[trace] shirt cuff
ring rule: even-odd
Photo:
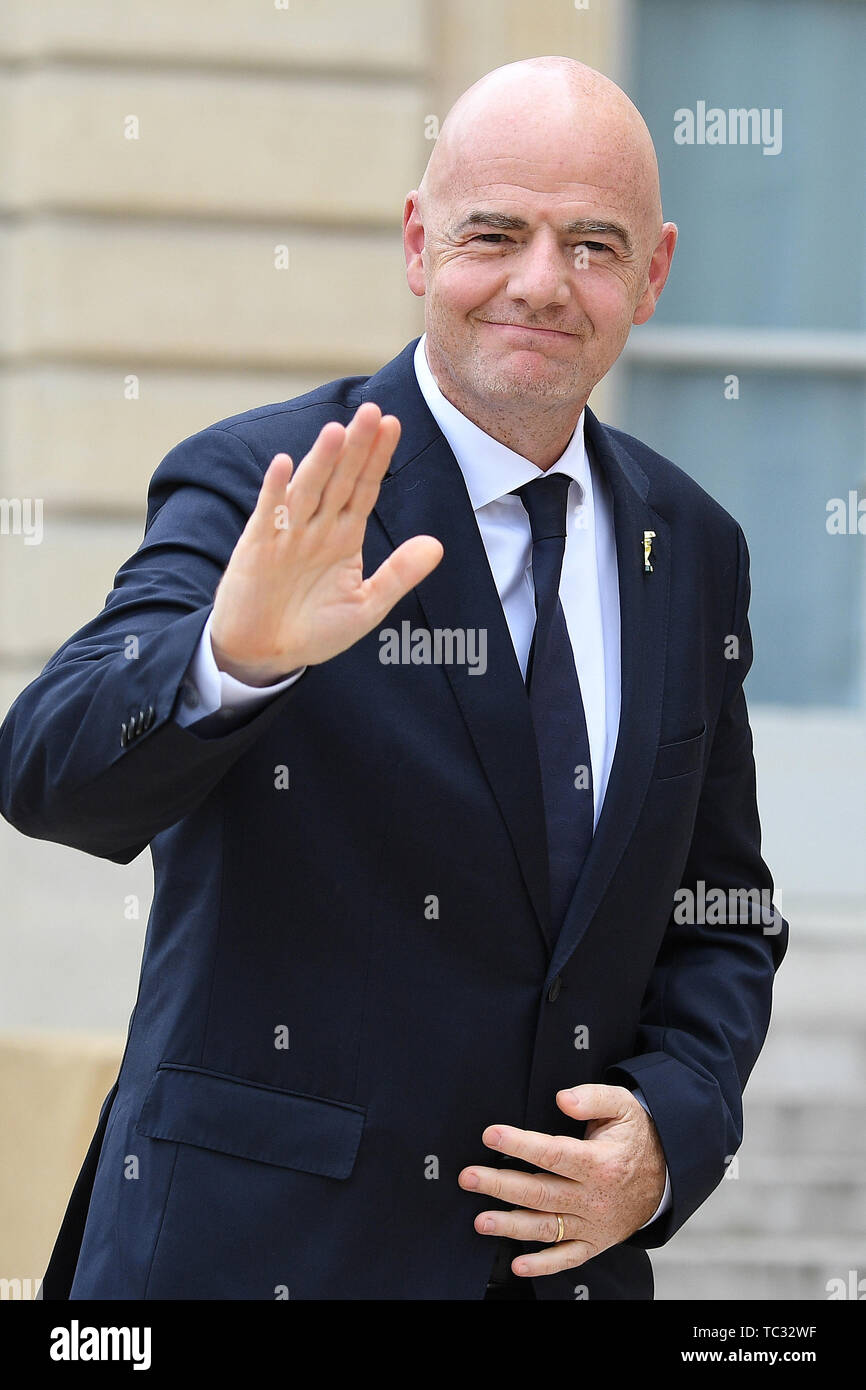
[[[643,1231],[658,1218],[666,1213],[672,1205],[672,1199],[670,1177],[668,1169],[666,1164],[665,1169],[665,1188],[660,1202],[653,1216],[638,1229]],[[652,1119],[650,1108],[640,1088],[635,1086],[632,1093]]]
[[[210,635],[212,611],[207,620],[194,655],[187,669],[181,687],[182,698],[174,718],[182,728],[218,711],[229,720],[230,716],[252,713],[275,695],[295,683],[307,668],[302,667],[277,683],[263,687],[250,686],[218,668],[213,652]]]

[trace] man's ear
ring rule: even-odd
[[[664,223],[661,236],[655,249],[649,266],[647,286],[636,308],[632,321],[636,325],[646,322],[653,314],[659,297],[667,280],[678,236],[678,229],[674,223]]]
[[[415,296],[423,297],[425,293],[425,279],[422,255],[425,243],[425,235],[420,213],[418,190],[412,190],[406,197],[403,216],[403,240],[407,271],[407,281],[410,289]]]

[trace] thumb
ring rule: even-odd
[[[624,1087],[599,1084],[584,1084],[557,1092],[556,1099],[558,1107],[565,1113],[576,1120],[605,1119],[624,1119],[635,1102],[632,1093]]]
[[[366,601],[368,626],[372,627],[386,616],[401,598],[424,579],[440,562],[445,551],[442,543],[433,536],[417,535],[400,544],[363,584]]]

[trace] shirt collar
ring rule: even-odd
[[[419,387],[430,410],[453,452],[463,474],[474,512],[544,473],[533,463],[489,435],[456,408],[442,393],[428,364],[425,348],[426,333],[420,337],[414,355],[414,367]],[[588,462],[584,439],[584,411],[582,411],[573,433],[561,456],[545,473],[563,473],[576,481],[581,489],[581,501],[590,495]]]

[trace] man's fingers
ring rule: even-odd
[[[364,523],[375,501],[378,489],[400,436],[400,424],[395,416],[380,417],[378,405],[364,402],[347,428],[332,420],[325,426],[303,462],[304,466],[295,476],[293,486],[288,496],[286,490],[295,472],[292,460],[286,452],[275,455],[266,471],[252,520],[257,527],[268,532],[276,526],[279,508],[288,506],[288,513],[294,525],[304,524],[316,516],[336,515],[344,507]]]
[[[512,1271],[519,1277],[537,1277],[549,1275],[577,1267],[600,1253],[599,1248],[586,1241],[578,1240],[565,1240],[558,1244],[530,1254],[522,1254],[511,1264]]]
[[[277,524],[278,508],[287,506],[291,523],[296,526],[305,524],[313,518],[336,517],[344,508],[363,523],[367,518],[377,496],[380,483],[400,436],[400,424],[395,416],[382,417],[378,405],[366,401],[356,412],[347,428],[332,420],[325,425],[303,461],[303,467],[295,472],[291,457],[285,453],[275,455],[266,471],[253,516],[256,527],[269,531]],[[287,493],[288,484],[293,480],[291,490]]]
[[[582,1165],[582,1153],[585,1142],[572,1136],[551,1135],[504,1125],[495,1125],[487,1128],[482,1135],[482,1141],[489,1147],[513,1157],[524,1159],[540,1168],[573,1179],[578,1178]]]
[[[627,1088],[596,1083],[587,1083],[573,1088],[556,1092],[556,1102],[558,1107],[570,1116],[581,1120],[596,1119],[624,1119],[635,1104],[639,1104]]]
[[[462,1171],[458,1176],[459,1185],[467,1190],[485,1194],[518,1207],[541,1211],[562,1212],[568,1210],[574,1199],[575,1184],[568,1179],[545,1173],[534,1174],[504,1169],[491,1169],[476,1165]]]
[[[377,463],[384,449],[387,455],[379,476],[384,473],[387,463],[389,441],[393,439],[391,450],[396,443],[393,425],[389,424],[383,432],[380,408],[374,402],[363,402],[347,427],[334,420],[324,426],[298,471],[289,494],[289,511],[292,522],[297,525],[304,525],[313,518],[335,518],[352,496],[359,475],[375,452]]]
[[[475,1228],[479,1233],[518,1240],[548,1244],[556,1243],[559,1232],[558,1214],[562,1216],[564,1234],[562,1239],[567,1240],[581,1237],[585,1228],[583,1221],[578,1216],[519,1208],[506,1211],[484,1211],[475,1218]]]
[[[347,428],[341,452],[328,477],[322,490],[314,517],[318,518],[332,519],[336,517],[353,493],[358,476],[366,464],[378,439],[382,418],[380,408],[372,402],[365,402],[359,407]]]
[[[278,453],[272,459],[266,471],[254,511],[251,519],[256,526],[268,532],[275,527],[277,518],[277,508],[286,503],[286,488],[292,476],[293,464],[291,457],[285,453]]]
[[[443,545],[435,537],[422,535],[414,537],[402,543],[363,584],[366,602],[367,632],[387,615],[398,601],[429,574],[440,561],[444,553]]]
[[[289,499],[289,509],[292,522],[296,524],[305,524],[318,509],[324,489],[339,460],[346,439],[347,429],[337,421],[329,421],[322,429],[312,447],[304,458],[292,483]]]
[[[376,437],[367,459],[357,475],[353,491],[345,503],[345,512],[361,523],[365,523],[376,500],[380,486],[400,437],[401,427],[396,416],[384,416],[382,420]]]
[[[543,1244],[546,1248],[537,1252],[516,1254],[511,1266],[513,1272],[520,1277],[540,1277],[576,1267],[599,1253],[598,1246],[584,1238],[585,1225],[581,1219],[573,1215],[517,1208],[509,1211],[491,1211],[480,1213],[474,1224],[478,1233],[528,1242]],[[557,1215],[562,1215],[563,1237],[557,1241],[560,1229]]]

